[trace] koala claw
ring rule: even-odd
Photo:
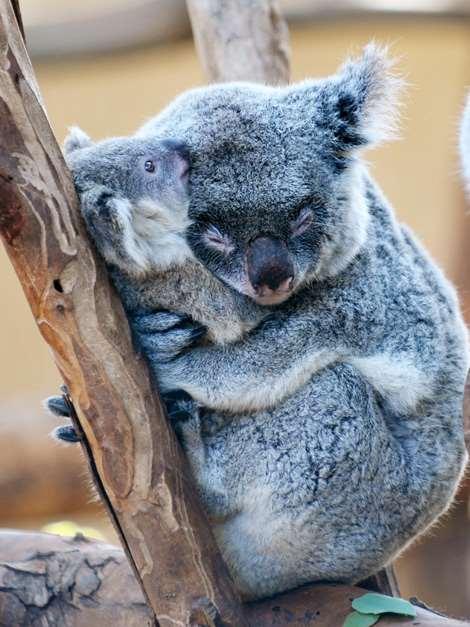
[[[162,395],[162,400],[166,408],[169,417],[172,418],[174,414],[180,412],[182,403],[188,403],[192,402],[192,397],[187,393],[183,390],[179,389],[175,389]]]
[[[64,425],[60,426],[53,430],[52,434],[53,438],[59,440],[63,442],[71,443],[75,443],[80,442],[81,438],[78,435],[74,427],[70,425]]]
[[[191,319],[188,316],[163,310],[148,314],[144,314],[135,316],[132,321],[133,328],[139,333],[153,333],[166,331],[184,323],[189,323]]]
[[[44,406],[54,415],[60,417],[65,417],[70,418],[71,414],[70,411],[70,407],[66,400],[63,396],[52,396],[44,400]]]
[[[142,349],[144,353],[152,357],[151,365],[170,362],[186,349],[189,348],[206,334],[206,328],[191,321],[186,317],[166,312],[160,312],[146,316],[140,316],[131,322],[136,336],[138,346]]]

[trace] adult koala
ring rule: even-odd
[[[243,83],[213,86],[185,93],[139,131],[138,136],[178,136],[186,142],[192,156],[188,241],[197,257],[218,278],[255,301],[272,306],[271,317],[234,345],[194,347],[169,360],[152,361],[151,354],[170,342],[171,330],[140,335],[162,389],[181,388],[207,408],[201,417],[194,403],[193,419],[181,424],[183,440],[222,551],[245,598],[266,596],[314,580],[357,582],[386,564],[449,506],[466,461],[462,419],[463,388],[468,368],[468,339],[453,289],[409,231],[397,223],[393,211],[361,161],[361,151],[391,136],[396,110],[397,81],[384,51],[370,44],[358,60],[346,63],[334,77],[278,88]],[[159,329],[164,314],[153,315]]]
[[[184,389],[197,401],[183,403],[191,417],[177,426],[222,552],[244,597],[251,600],[316,580],[356,582],[380,568],[446,509],[456,488],[466,459],[462,422],[463,387],[468,365],[467,338],[452,288],[407,230],[397,224],[391,209],[360,159],[361,150],[389,136],[397,85],[384,52],[370,45],[358,61],[348,63],[332,78],[281,88],[244,84],[221,85],[188,92],[140,130],[138,139],[180,137],[189,148],[191,197],[187,240],[197,258],[220,280],[261,305],[270,305],[270,316],[240,341],[225,345],[189,346],[177,354],[167,348],[181,336],[174,314],[156,312],[130,320],[163,390]]]

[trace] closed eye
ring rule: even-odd
[[[293,237],[299,236],[308,230],[313,223],[314,222],[314,218],[312,210],[305,208],[300,211],[298,216],[291,224],[291,233]]]
[[[221,232],[216,226],[210,225],[204,233],[203,232],[202,238],[204,242],[208,247],[219,251],[225,253],[223,254],[228,254],[234,250],[234,246],[232,242],[229,237]]]

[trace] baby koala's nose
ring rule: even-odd
[[[276,238],[268,236],[260,236],[251,243],[248,249],[246,257],[248,276],[251,284],[257,295],[264,296],[275,293],[285,293],[290,291],[292,287],[294,275],[294,269],[293,264],[286,246],[282,241]]]

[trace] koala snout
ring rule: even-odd
[[[267,236],[260,236],[250,244],[246,254],[246,262],[249,281],[255,293],[255,299],[262,304],[274,304],[286,299],[292,290],[294,279],[294,267],[288,250],[285,244],[279,239]]]

